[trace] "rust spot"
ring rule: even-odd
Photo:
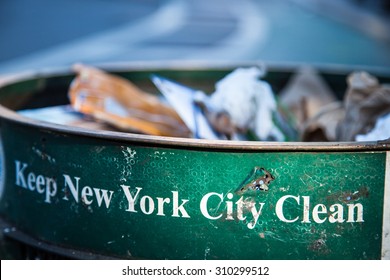
[[[316,250],[315,251],[319,250],[325,246],[325,240],[321,239],[317,239],[319,240],[316,240],[310,245],[312,250]]]
[[[326,244],[326,240],[322,238],[321,238],[314,240],[310,245],[309,243],[308,249],[312,251],[316,252],[320,254],[326,254],[330,253],[330,251],[327,246]]]
[[[359,188],[359,190],[354,192],[350,192],[344,193],[344,194],[341,199],[342,199],[343,202],[349,202],[358,200],[362,197],[363,198],[367,198],[369,195],[369,190],[367,187],[363,186],[364,187]]]
[[[236,191],[236,194],[241,195],[245,193],[251,193],[259,191],[268,191],[270,182],[274,180],[275,179],[273,175],[268,171],[265,168],[256,166],[252,172]],[[261,174],[263,175],[259,176],[259,172],[263,173]]]
[[[327,196],[327,200],[332,203],[335,202],[341,202],[348,203],[359,200],[361,198],[368,198],[369,196],[369,188],[365,186],[361,186],[357,191],[350,191],[338,192],[331,195]]]

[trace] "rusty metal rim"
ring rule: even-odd
[[[14,123],[49,131],[65,134],[104,139],[112,141],[120,141],[132,143],[137,143],[141,145],[157,146],[178,147],[186,149],[199,149],[216,150],[243,151],[253,152],[260,151],[326,151],[330,152],[343,151],[383,151],[390,150],[390,138],[382,141],[358,142],[285,142],[245,141],[210,140],[182,138],[154,136],[123,132],[107,131],[88,129],[56,124],[30,119],[19,114],[1,105],[0,106],[0,117]],[[28,72],[16,74],[4,77],[0,81],[0,88],[7,85],[28,79],[53,77],[61,75],[72,74],[68,67],[57,71],[49,70],[37,72]],[[109,64],[109,69],[120,71],[160,69],[178,70],[183,69],[190,69],[185,65],[172,63],[163,65],[158,63],[147,64],[146,68],[144,64]],[[223,69],[230,68],[234,65],[224,63],[218,64],[200,63],[195,66],[191,64],[191,69],[203,69],[212,67],[214,69]],[[258,65],[262,63],[250,62],[244,62],[238,65]],[[338,66],[336,72],[347,69],[343,66]],[[283,69],[293,69],[291,66]],[[322,68],[329,68],[328,65]],[[381,73],[383,69],[379,69]]]

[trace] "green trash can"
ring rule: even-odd
[[[390,184],[390,142],[332,142],[326,143],[280,142],[214,141],[154,136],[79,128],[25,118],[15,111],[22,109],[68,104],[67,91],[75,74],[66,71],[21,75],[3,81],[0,90],[1,174],[0,197],[0,213],[4,238],[20,244],[32,252],[66,258],[177,259],[372,259],[389,258],[390,236],[389,188]],[[217,81],[235,68],[231,65],[199,67],[142,67],[130,65],[121,69],[113,67],[110,71],[129,79],[140,87],[149,91],[156,91],[149,79],[151,73],[171,78],[182,83],[209,91]],[[285,86],[295,69],[271,66],[265,78],[276,92]],[[321,75],[341,97],[346,89],[345,79],[349,71],[320,70]],[[238,187],[256,183],[260,188],[248,195],[240,193]],[[266,191],[259,186],[266,176],[273,176]],[[384,76],[382,81],[390,81],[390,76]]]

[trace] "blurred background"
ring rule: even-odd
[[[258,0],[74,0],[0,0],[0,75],[17,72],[68,67],[76,62],[94,64],[159,61],[189,61],[226,62],[257,61],[278,64],[349,65],[359,67],[369,67],[390,68],[390,1],[382,0],[276,0],[270,1]]]

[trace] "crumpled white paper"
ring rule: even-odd
[[[248,129],[252,130],[260,140],[267,140],[272,139],[278,141],[284,141],[285,137],[278,127],[273,123],[273,115],[277,109],[277,105],[273,91],[268,83],[259,79],[264,75],[265,71],[257,67],[252,67],[248,68],[238,68],[216,83],[216,90],[211,96],[209,100],[211,107],[218,111],[224,111],[229,114],[232,122],[236,127],[243,130]]]
[[[364,135],[360,134],[361,135],[356,135],[355,140],[356,141],[372,141],[385,140],[390,138],[390,113],[388,114],[383,116],[379,118],[378,119],[376,123],[374,128],[368,133]]]

